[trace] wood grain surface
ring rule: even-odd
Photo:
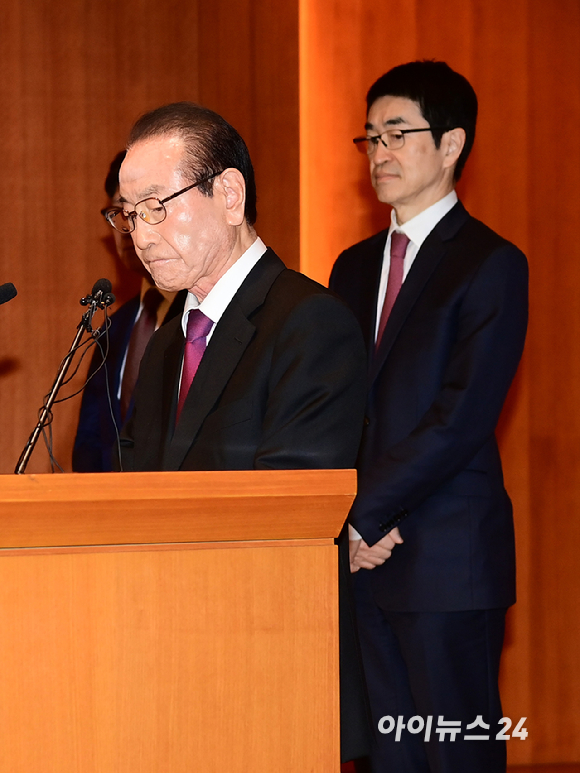
[[[338,679],[336,547],[256,547],[243,550],[186,550],[20,556],[0,555],[0,656],[4,672],[0,687],[0,771],[4,773],[54,772],[63,773],[148,773],[228,770],[234,773],[311,770],[338,770]]]
[[[337,537],[346,518],[356,492],[356,474],[354,470],[264,471],[129,473],[0,476],[0,549],[9,548],[133,544],[250,540],[320,539]]]

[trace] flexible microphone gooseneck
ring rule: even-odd
[[[51,414],[51,410],[75,353],[79,346],[82,336],[86,331],[95,338],[100,334],[92,329],[92,320],[97,309],[104,309],[112,304],[115,300],[115,296],[111,293],[112,285],[108,279],[100,279],[94,285],[90,294],[80,300],[80,304],[89,307],[83,315],[77,328],[77,332],[69,351],[63,360],[49,394],[40,412],[40,417],[21,454],[15,469],[15,474],[23,474],[40,435],[43,429],[49,421]]]

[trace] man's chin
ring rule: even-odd
[[[388,204],[392,204],[394,196],[393,192],[389,185],[385,183],[381,184],[382,183],[373,182],[373,186],[378,200],[382,203]]]
[[[178,292],[184,288],[183,284],[178,283],[174,282],[163,281],[152,276],[152,278],[157,288],[163,291],[168,292]]]
[[[147,266],[147,268],[156,286],[160,289],[169,292],[176,292],[184,288],[184,284],[180,281],[179,277],[169,274],[153,263]]]

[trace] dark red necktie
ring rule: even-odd
[[[197,308],[188,313],[187,330],[182,374],[176,418],[177,424],[186,398],[192,382],[204,353],[207,345],[206,339],[213,325],[213,321]]]
[[[130,338],[122,381],[120,403],[122,421],[126,417],[139,372],[139,367],[147,345],[156,328],[157,312],[164,296],[154,287],[147,290],[143,298],[143,307],[140,315],[133,328]]]
[[[410,240],[405,234],[396,231],[391,234],[390,262],[386,293],[381,313],[375,348],[378,349],[383,334],[390,314],[403,282],[404,272],[404,262],[407,246]]]

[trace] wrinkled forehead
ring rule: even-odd
[[[157,196],[172,192],[181,185],[183,178],[181,167],[184,151],[183,140],[177,136],[161,136],[137,142],[129,149],[120,169],[119,178],[119,184],[121,201],[134,203],[139,200],[148,196]]]

